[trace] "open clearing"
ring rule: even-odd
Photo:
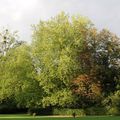
[[[37,116],[33,117],[35,116],[20,115],[0,115],[0,120],[120,120],[120,116],[92,116],[80,117],[76,118],[68,117],[59,117],[45,116]]]

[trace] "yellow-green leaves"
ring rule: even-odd
[[[39,25],[34,26],[33,43],[32,42],[33,48],[33,52],[34,56],[39,62],[40,63],[36,66],[41,69],[41,73],[39,75],[38,79],[41,85],[46,93],[49,97],[49,99],[51,99],[54,101],[48,101],[48,105],[51,104],[57,104],[57,102],[55,98],[56,97],[56,93],[60,94],[65,94],[64,93],[63,91],[67,88],[68,89],[70,93],[70,82],[73,78],[75,76],[81,71],[80,68],[77,57],[81,50],[82,50],[82,46],[85,34],[87,31],[88,27],[91,23],[86,18],[82,17],[70,17],[63,12],[62,13],[55,17],[47,21],[43,21],[38,24]],[[65,105],[65,96],[63,95],[63,102]],[[58,103],[59,106],[62,103]],[[42,101],[47,101],[45,100],[44,100]]]

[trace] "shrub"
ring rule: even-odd
[[[120,115],[120,90],[117,91],[113,94],[104,99],[103,104],[105,106],[106,110],[106,114],[111,115]]]
[[[46,108],[32,108],[28,109],[28,114],[31,115],[35,116],[38,115],[52,115],[52,108],[48,108],[50,107]]]
[[[106,109],[103,107],[99,107],[101,106],[97,107],[91,107],[86,109],[85,112],[86,110],[86,115],[105,115],[106,113]]]
[[[109,115],[120,115],[118,108],[114,107],[113,107],[111,108],[107,111],[108,116]]]
[[[60,109],[62,108],[58,109],[54,109],[53,112],[54,115],[70,115],[70,116],[74,114],[72,113],[75,113],[77,117],[78,116],[85,116],[85,111],[82,109],[72,109],[66,108]]]

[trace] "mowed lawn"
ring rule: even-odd
[[[20,115],[0,115],[0,120],[120,120],[120,116],[92,116],[80,117],[76,118],[68,117],[55,117],[49,116],[51,117],[47,116],[37,116],[33,117],[35,116]]]

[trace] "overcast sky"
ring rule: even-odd
[[[13,30],[17,30],[19,31],[19,35],[21,39],[22,40],[31,41],[31,30],[32,32],[31,25],[33,24],[37,24],[40,20],[40,19],[44,20],[48,19],[53,16],[54,16],[60,12],[63,11],[70,14],[70,15],[75,14],[80,14],[89,17],[94,24],[95,24],[97,28],[102,29],[102,28],[106,28],[120,36],[120,0],[0,0],[0,29],[3,29],[1,28],[6,27]]]

